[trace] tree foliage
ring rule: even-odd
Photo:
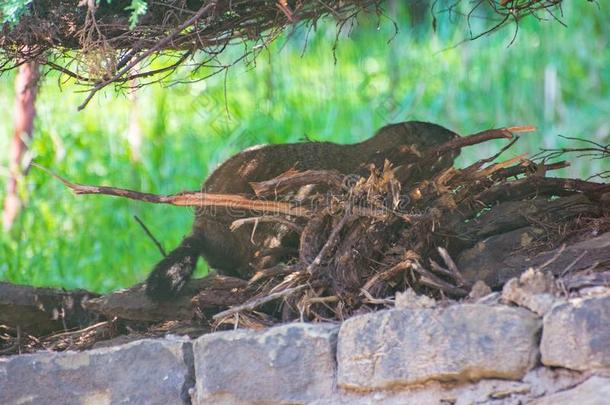
[[[335,20],[338,27],[336,40],[357,23],[356,17],[363,12],[376,14],[379,19],[386,18],[383,0],[322,0],[314,1],[292,0],[168,0],[153,2],[145,0],[57,0],[8,0],[0,7],[0,21],[4,22],[0,36],[0,72],[30,60],[36,60],[91,88],[89,94],[80,108],[84,107],[96,92],[110,84],[127,85],[137,78],[159,80],[171,75],[178,67],[186,65],[201,78],[224,70],[236,62],[256,55],[287,28],[304,25],[315,28],[319,19],[328,16]],[[469,39],[474,39],[512,23],[516,33],[520,19],[531,15],[541,20],[556,20],[561,22],[562,0],[482,0],[474,3],[463,0],[414,0],[428,4],[434,16],[445,13],[468,20]],[[221,59],[233,45],[239,45],[242,51],[228,61]],[[152,63],[160,56],[167,57],[161,67]],[[435,16],[433,23],[435,28],[438,21]]]

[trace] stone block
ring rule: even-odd
[[[540,398],[529,403],[532,405],[571,405],[575,404],[592,405],[604,405],[608,404],[610,396],[610,379],[594,376],[583,383],[573,388]]]
[[[81,352],[45,352],[0,358],[0,404],[59,404],[63,405],[78,404],[184,404],[189,398],[188,391],[193,385],[191,342],[183,340],[154,340],[149,339],[133,342],[125,345]]]
[[[548,366],[563,367],[579,371],[610,367],[610,294],[593,297],[572,299],[568,302],[554,306],[544,318],[541,346],[542,362]]]
[[[338,385],[344,389],[362,391],[389,389],[432,381],[469,381],[487,378],[519,379],[535,365],[539,354],[538,339],[541,322],[538,317],[524,309],[501,306],[491,306],[475,304],[464,304],[436,309],[411,309],[382,311],[352,318],[344,322],[340,330],[338,340]]]
[[[557,289],[555,280],[552,273],[531,268],[526,271],[518,278],[511,278],[504,286],[502,292],[502,300],[508,303],[512,303],[530,310],[541,316],[545,315],[557,301],[556,295]]]
[[[308,403],[314,400],[327,397],[333,392],[335,381],[335,353],[337,326],[328,324],[322,325],[299,323],[294,323],[276,327],[260,332],[241,330],[215,333],[202,336],[194,344],[195,369],[197,377],[195,403],[202,404],[237,403],[263,403],[267,404],[282,403]]]

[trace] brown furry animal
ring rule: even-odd
[[[203,184],[203,190],[210,193],[239,194],[248,197],[256,197],[249,183],[272,179],[291,169],[302,170],[335,170],[344,174],[366,174],[371,163],[380,168],[387,158],[395,167],[410,162],[419,151],[449,141],[459,135],[436,124],[412,121],[389,125],[382,128],[370,139],[356,144],[344,145],[327,142],[309,142],[258,146],[246,150],[231,157],[216,169]],[[156,265],[147,280],[147,293],[153,300],[166,300],[176,295],[194,271],[198,257],[203,256],[210,266],[222,274],[248,278],[253,274],[252,263],[256,249],[251,240],[251,231],[242,227],[233,232],[228,228],[234,220],[244,216],[244,212],[233,212],[229,209],[217,210],[206,208],[197,210],[192,233],[184,239],[178,247]],[[273,226],[257,228],[255,243],[261,243],[270,236]],[[437,162],[437,167],[449,167],[453,162],[453,156],[445,156]]]

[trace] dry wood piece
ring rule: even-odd
[[[254,182],[250,184],[256,195],[260,198],[270,196],[274,196],[282,194],[289,190],[297,189],[304,186],[318,184],[325,185],[333,189],[341,189],[345,176],[336,171],[310,170],[299,172],[295,170],[291,170],[273,179],[261,182]]]
[[[240,293],[247,285],[247,281],[232,277],[213,274],[201,279],[193,280],[176,300],[160,303],[153,302],[145,295],[145,284],[138,284],[128,289],[117,291],[101,297],[87,300],[83,305],[88,311],[104,315],[109,318],[115,317],[128,320],[154,322],[165,320],[193,320],[199,311],[209,308],[221,308],[237,304],[240,300]]]
[[[65,186],[69,188],[76,194],[100,194],[121,197],[150,203],[167,204],[182,206],[204,207],[208,206],[225,207],[236,209],[242,209],[277,214],[283,214],[297,216],[305,216],[309,215],[308,210],[303,207],[292,206],[291,204],[281,202],[257,200],[251,200],[241,196],[224,194],[216,194],[200,192],[184,192],[173,195],[158,195],[131,190],[113,187],[82,185],[70,182],[66,179],[35,163],[32,165],[46,172],[62,182]]]
[[[4,283],[0,283],[0,324],[15,328],[19,328],[24,332],[40,336],[53,331],[61,331],[72,328],[87,325],[97,318],[86,311],[81,304],[89,298],[100,295],[83,290],[68,291],[49,288],[42,288]]]

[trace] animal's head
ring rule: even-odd
[[[410,121],[387,125],[379,130],[368,142],[376,149],[378,154],[389,160],[395,167],[402,166],[396,173],[401,180],[408,179],[415,181],[426,173],[431,174],[445,169],[452,166],[455,157],[459,155],[459,150],[437,155],[430,155],[423,161],[421,160],[428,152],[449,141],[460,136],[454,132],[436,124],[416,121]],[[420,163],[426,166],[414,171],[411,167]]]

